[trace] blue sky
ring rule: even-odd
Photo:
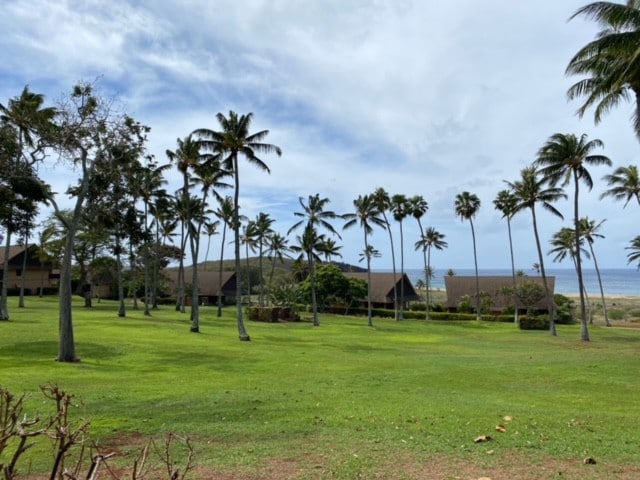
[[[432,263],[440,276],[449,268],[472,268],[473,260],[470,227],[455,216],[453,204],[456,194],[466,190],[478,195],[482,204],[475,221],[479,268],[509,268],[507,227],[492,203],[504,180],[517,180],[520,170],[534,160],[538,149],[555,132],[585,134],[605,142],[604,152],[616,166],[638,164],[639,146],[630,126],[631,105],[624,105],[595,127],[591,112],[583,119],[574,116],[580,102],[567,102],[566,89],[578,79],[565,77],[564,70],[571,56],[597,33],[597,27],[584,19],[567,20],[583,0],[516,2],[509,0],[414,0],[277,0],[101,1],[5,0],[0,18],[0,103],[18,95],[26,83],[53,103],[78,81],[98,79],[104,93],[118,97],[132,117],[152,127],[149,150],[164,162],[166,149],[175,149],[176,140],[201,127],[216,128],[216,112],[254,112],[254,130],[269,129],[268,141],[281,147],[284,155],[264,158],[272,170],[269,176],[244,163],[240,166],[242,212],[252,218],[263,210],[276,219],[275,228],[284,234],[295,221],[299,197],[317,193],[331,199],[330,208],[341,214],[352,210],[353,199],[383,186],[390,194],[423,195],[430,207],[422,222],[445,234],[450,247],[434,253]],[[638,205],[626,206],[598,198],[606,186],[600,179],[611,170],[601,166],[591,170],[595,185],[591,193],[583,189],[582,214],[598,221],[605,220],[604,235],[595,246],[601,267],[625,267],[628,242],[638,234]],[[529,273],[537,259],[529,212],[522,212],[513,221],[516,267]],[[571,203],[560,202],[565,221],[540,213],[541,236],[547,251],[549,237],[572,219]],[[405,267],[421,268],[421,256],[412,248],[419,235],[416,222],[408,218],[405,224]],[[353,229],[342,233],[343,261],[356,264],[363,247],[361,230]],[[383,255],[374,261],[373,268],[388,268],[392,265],[385,232],[377,230],[370,241]],[[53,163],[40,171],[60,191],[64,191],[71,174]],[[172,185],[178,186],[178,173],[172,173]],[[218,248],[219,237],[213,237],[212,248]]]

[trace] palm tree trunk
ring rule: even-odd
[[[610,327],[611,325],[608,317],[608,313],[603,287],[601,276],[599,268],[593,247],[590,241],[589,243],[590,249],[594,264],[598,280],[602,303],[603,303],[603,313],[606,326]]]
[[[431,275],[430,260],[430,254],[431,248],[429,245],[427,248],[427,253],[426,276],[426,284],[425,282],[426,290],[426,320],[430,320],[430,303],[431,299],[430,294],[430,279]]]
[[[476,320],[480,321],[480,298],[479,277],[476,243],[475,230],[471,218],[469,218],[471,228],[473,244],[474,259],[475,273],[476,295]]]
[[[318,327],[320,324],[318,316],[317,300],[316,289],[316,283],[315,264],[312,252],[307,252],[309,271],[311,282],[312,305],[313,325]]]
[[[240,341],[250,341],[250,337],[246,330],[243,319],[241,285],[240,276],[241,272],[240,267],[240,234],[239,229],[240,225],[239,218],[239,175],[238,168],[237,153],[233,153],[233,170],[235,187],[234,196],[234,212],[233,216],[234,228],[234,244],[236,279],[236,305],[237,325]]]
[[[578,205],[579,187],[577,172],[574,168],[573,172],[575,189],[574,200],[574,218],[575,240],[575,248],[576,268],[578,279],[578,284],[580,296],[581,331],[581,341],[589,341],[589,334],[587,320],[585,296],[581,262],[580,239],[580,230]]]
[[[222,317],[222,267],[224,255],[224,247],[226,239],[226,233],[227,225],[225,221],[223,228],[221,249],[219,267],[219,278],[217,294],[217,306],[218,308],[217,313],[217,317]],[[239,280],[236,275],[236,282],[239,282]]]
[[[398,316],[397,320],[403,320],[404,302],[404,296],[405,298],[404,291],[404,257],[403,236],[403,232],[402,223],[400,220],[400,241],[401,253],[400,257],[401,263],[401,277],[400,294],[400,298]]]
[[[121,258],[120,247],[120,237],[118,231],[116,234],[116,262],[117,274],[118,292],[119,304],[118,317],[125,317],[126,313],[124,295],[124,286],[122,262]]]
[[[191,323],[190,332],[199,333],[199,292],[198,265],[197,263],[199,250],[198,246],[199,242],[199,231],[196,235],[194,231],[190,236],[190,243],[192,255],[192,280]]]
[[[368,326],[373,328],[372,315],[371,289],[371,261],[369,253],[367,236],[366,229],[364,229],[364,234],[365,252],[367,263],[367,293],[368,315]]]
[[[510,221],[510,217],[507,216],[508,232],[509,243],[510,249],[510,255],[512,274],[513,297],[514,307],[514,322],[517,326],[519,324],[518,309],[516,291],[517,291],[514,255],[512,236]]]
[[[394,288],[393,287],[394,301],[394,312],[395,320],[399,320],[398,307],[397,281],[396,272],[395,254],[394,247],[393,238],[390,224],[387,218],[386,213],[382,210],[384,220],[389,236],[391,252],[392,265]]]
[[[9,319],[8,305],[7,301],[8,297],[8,278],[9,268],[11,232],[9,228],[7,228],[5,237],[5,247],[3,263],[2,281],[2,285],[0,297],[0,321],[8,321]]]
[[[540,243],[539,235],[537,227],[537,222],[535,213],[535,209],[532,205],[531,209],[533,220],[533,226],[540,266],[540,271],[547,302],[550,333],[553,337],[557,335],[555,324],[555,316],[554,301],[549,289],[544,264],[543,255]]]
[[[24,240],[25,248],[23,256],[22,273],[21,278],[21,282],[19,296],[19,303],[18,308],[25,308],[24,298],[25,282],[26,274],[25,276],[27,263],[28,245],[28,232],[25,232],[25,236]]]

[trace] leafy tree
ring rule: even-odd
[[[640,35],[640,3],[636,0],[628,0],[623,4],[601,1],[593,2],[577,10],[570,18],[585,17],[596,21],[602,29],[593,40],[578,51],[570,61],[566,70],[566,74],[587,76],[570,87],[567,94],[569,98],[586,97],[585,103],[578,109],[578,115],[582,117],[588,109],[595,106],[595,123],[599,123],[605,114],[633,95],[636,101],[633,117],[633,125],[636,135],[640,136],[640,58],[638,54],[638,35]]]
[[[456,196],[454,205],[456,214],[463,220],[468,220],[470,224],[472,234],[474,258],[476,285],[476,292],[475,296],[476,306],[476,319],[480,321],[480,299],[479,278],[477,257],[475,233],[473,222],[473,218],[477,213],[480,207],[480,199],[474,194],[464,191]]]
[[[299,285],[299,289],[304,299],[309,302],[315,290],[316,302],[321,308],[325,307],[331,303],[340,300],[346,300],[349,296],[350,285],[349,281],[340,269],[336,265],[326,264],[322,264],[317,266],[315,285],[312,285],[311,276]]]
[[[625,201],[623,208],[626,207],[630,200],[635,198],[640,207],[640,176],[636,165],[630,165],[625,167],[623,166],[616,168],[614,172],[603,177],[607,184],[610,188],[601,194],[599,198],[612,197],[617,201]]]
[[[562,214],[553,206],[553,202],[566,197],[566,195],[562,189],[557,187],[551,187],[545,188],[545,179],[539,177],[536,167],[530,166],[520,170],[521,178],[514,182],[506,182],[513,192],[517,199],[516,213],[528,208],[532,215],[532,221],[538,256],[539,263],[534,264],[539,268],[546,296],[549,319],[550,331],[551,335],[557,335],[554,320],[554,302],[547,281],[543,255],[540,240],[535,206],[539,202],[545,210],[560,218],[563,218]]]
[[[512,274],[512,283],[514,290],[516,287],[516,277],[513,246],[511,224],[511,220],[516,212],[517,200],[513,192],[507,189],[499,191],[493,202],[496,209],[501,212],[503,217],[507,220],[510,255]],[[518,323],[518,310],[514,304],[515,318],[515,323]]]
[[[611,165],[611,161],[607,156],[590,154],[594,149],[603,147],[602,141],[598,139],[587,141],[587,135],[583,134],[579,138],[572,134],[563,134],[557,133],[552,135],[539,151],[535,164],[540,167],[539,172],[552,187],[560,184],[565,187],[572,182],[574,186],[574,225],[576,261],[576,266],[580,295],[581,327],[581,340],[589,341],[586,313],[586,304],[584,294],[584,281],[582,271],[582,259],[580,247],[579,186],[581,182],[591,191],[593,182],[587,166]]]
[[[294,212],[295,216],[302,219],[297,222],[289,229],[288,234],[302,226],[304,228],[302,236],[297,236],[298,244],[292,249],[306,256],[310,280],[312,302],[313,318],[313,326],[320,326],[317,312],[316,283],[316,275],[315,268],[316,262],[320,260],[318,253],[326,251],[326,240],[325,236],[318,233],[317,229],[322,228],[335,235],[341,237],[329,221],[338,218],[336,212],[324,209],[330,201],[327,197],[321,198],[318,193],[309,196],[306,203],[302,197],[298,198],[302,211]]]
[[[236,276],[240,277],[240,245],[239,196],[240,192],[239,159],[240,154],[250,163],[263,171],[270,172],[268,166],[258,157],[256,153],[276,153],[279,157],[282,153],[280,148],[274,145],[262,142],[270,131],[262,130],[254,133],[250,133],[251,122],[253,117],[252,113],[240,115],[230,110],[228,117],[221,113],[215,115],[221,129],[217,131],[206,129],[198,129],[194,133],[200,137],[202,147],[211,152],[221,155],[225,169],[232,172],[235,184],[234,195],[234,217],[233,221]],[[238,281],[236,295],[237,321],[240,341],[249,341],[250,337],[247,332],[242,317],[241,286]]]
[[[364,257],[367,263],[367,282],[368,288],[367,293],[368,315],[368,326],[372,327],[371,279],[371,259],[376,251],[369,245],[368,236],[372,234],[374,225],[385,229],[385,223],[383,219],[373,196],[368,195],[360,196],[352,202],[356,212],[344,214],[343,217],[346,221],[342,229],[349,229],[358,222],[363,231],[364,237]]]
[[[427,259],[425,271],[426,305],[426,320],[430,320],[430,288],[433,271],[431,267],[431,249],[441,250],[447,247],[448,243],[444,240],[445,235],[439,232],[434,227],[428,227],[421,237],[421,239],[415,244],[415,248],[426,251]]]

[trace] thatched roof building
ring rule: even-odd
[[[199,296],[201,304],[216,304],[218,297],[220,275],[220,271],[211,271],[198,269]],[[236,290],[236,275],[234,271],[222,271],[222,297],[223,301],[230,297],[235,298]],[[170,284],[169,290],[174,296],[177,292],[178,278],[178,269],[172,269],[165,272]],[[188,287],[192,282],[191,270],[185,276],[185,283]],[[190,300],[190,295],[186,295],[189,302]]]
[[[392,272],[371,272],[371,296],[373,306],[377,308],[394,308],[394,276]],[[401,294],[403,284],[404,286],[404,302],[420,300],[420,296],[416,292],[410,280],[405,273],[402,277],[398,272],[396,275],[396,285],[398,301],[402,301]],[[367,283],[367,272],[343,272],[347,278],[355,278],[363,280]]]
[[[504,289],[513,289],[513,278],[510,276],[479,276],[479,292],[489,294],[491,298],[491,310],[496,311],[503,311],[514,304],[514,297]],[[476,276],[467,276],[449,275],[444,277],[447,297],[447,303],[446,305],[449,310],[456,310],[461,300],[466,295],[474,300],[476,293]],[[539,285],[543,289],[542,277],[516,276],[516,285],[522,285],[527,282]],[[530,306],[538,310],[547,310],[547,305],[544,296],[541,300]],[[555,276],[546,276],[547,284],[553,296],[555,285]],[[519,310],[528,308],[520,299],[516,299]]]

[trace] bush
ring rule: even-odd
[[[625,311],[622,309],[611,309],[609,310],[608,311],[608,315],[609,319],[614,320],[623,320],[625,316]]]
[[[519,328],[522,330],[548,330],[549,326],[548,315],[534,316],[526,316],[526,315],[519,318]]]
[[[300,317],[296,314],[294,310],[289,307],[265,307],[253,306],[246,308],[246,313],[249,320],[254,321],[260,321],[270,323],[275,323],[280,320],[293,321],[299,321]]]
[[[410,311],[426,311],[426,304],[424,303],[412,303],[410,306]]]

